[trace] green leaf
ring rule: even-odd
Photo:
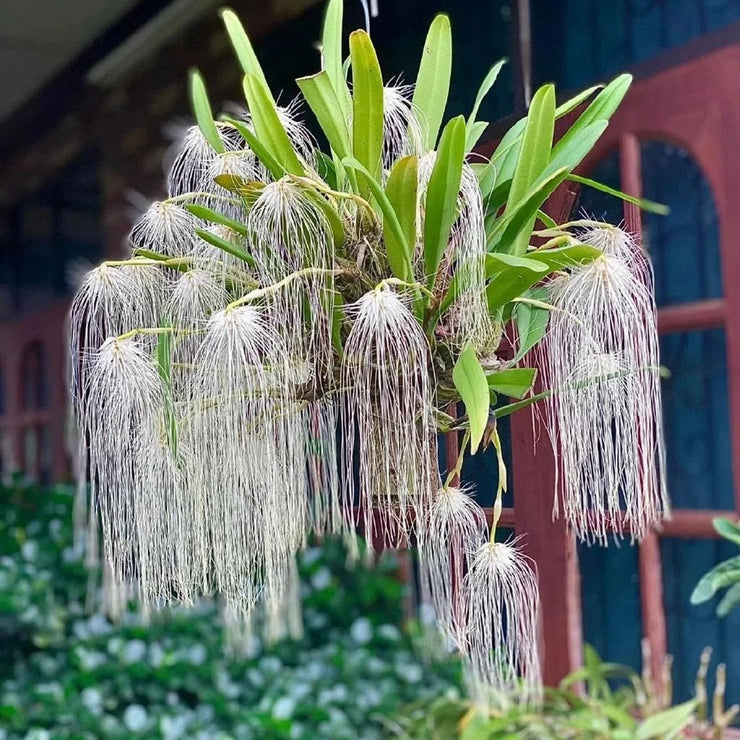
[[[555,100],[554,87],[546,84],[536,92],[531,103],[523,136],[522,144],[516,169],[512,179],[507,208],[514,207],[518,202],[530,189],[544,171],[549,161],[553,135],[555,115]]]
[[[405,238],[403,245],[395,244],[393,238],[387,245],[389,252],[389,263],[398,262],[399,266],[409,277],[403,279],[411,279],[411,266],[413,250],[416,243],[416,234],[418,207],[418,158],[414,156],[408,156],[397,161],[391,171],[386,186],[386,194],[397,217]],[[396,254],[391,258],[391,248],[395,253],[403,249],[402,253]]]
[[[527,123],[526,116],[511,127],[501,140],[490,160],[496,164],[502,180],[511,179],[517,162],[522,136]],[[591,96],[594,92],[603,86],[599,85],[588,88],[559,106],[555,109],[555,121],[571,112]]]
[[[519,257],[503,253],[488,253],[485,258],[486,272],[486,277],[491,277],[501,272],[510,271],[516,271],[522,273],[537,273],[539,280],[549,269],[547,263],[530,257]]]
[[[549,162],[554,130],[555,112],[555,94],[553,85],[545,85],[536,92],[531,103],[515,170],[513,175],[505,212],[505,217],[517,208],[543,173]],[[522,228],[506,251],[516,254],[523,254],[527,249],[529,238],[526,228]]]
[[[694,699],[662,711],[647,718],[637,727],[635,734],[635,740],[648,740],[652,738],[663,737],[667,739],[676,736],[678,732],[686,727],[693,718],[693,714],[697,706],[697,700]]]
[[[226,226],[242,236],[247,236],[249,232],[244,224],[236,220],[230,218],[205,206],[197,204],[186,204],[184,208],[198,218],[205,221]]]
[[[382,76],[376,53],[369,36],[365,31],[359,30],[350,34],[350,53],[352,68],[353,94],[353,108],[352,143],[353,155],[372,175],[375,180],[380,178],[383,142],[384,110],[384,97]]]
[[[334,88],[327,72],[323,71],[315,75],[295,80],[307,103],[313,112],[334,153],[341,158],[351,156],[352,152],[346,119]]]
[[[718,605],[716,612],[718,617],[722,618],[739,605],[740,605],[740,583],[737,583],[731,586]]]
[[[485,131],[488,127],[489,123],[485,121],[477,121],[466,128],[466,135],[465,152],[468,153],[474,148]]]
[[[198,70],[192,69],[190,72],[190,95],[192,108],[198,125],[204,136],[216,152],[223,153],[225,149],[213,117],[212,111],[203,79]]]
[[[527,194],[522,197],[516,207],[511,210],[507,209],[503,217],[496,222],[492,231],[489,236],[488,247],[490,251],[503,251],[522,256],[526,253],[538,211],[547,199],[564,180],[569,172],[565,167],[540,180]]]
[[[343,68],[342,39],[343,13],[343,0],[329,0],[324,21],[322,40],[322,52],[323,66],[334,90],[339,105],[339,109],[345,120],[350,117],[352,103]]]
[[[285,168],[271,152],[244,123],[231,118],[224,119],[236,128],[240,134],[245,140],[249,147],[276,180],[281,178],[286,172]]]
[[[515,308],[513,319],[517,329],[518,349],[512,361],[516,362],[520,360],[544,337],[549,319],[549,310],[526,303],[519,303]],[[548,295],[546,288],[540,288],[531,291],[530,297],[538,300],[547,301]]]
[[[196,228],[195,233],[206,242],[240,259],[252,267],[254,264],[254,258],[246,252],[243,248],[205,229]]]
[[[583,148],[588,140],[592,141],[590,149],[603,131],[624,97],[632,81],[631,74],[622,74],[606,86],[553,147],[552,158],[558,162],[568,159],[568,152]],[[584,138],[586,128],[591,130],[589,136]],[[603,127],[600,133],[594,124],[599,124]]]
[[[740,555],[739,555],[719,563],[701,578],[695,587],[691,595],[690,600],[691,604],[699,604],[709,600],[721,589],[740,581]]]
[[[468,344],[460,355],[453,369],[453,382],[461,397],[469,420],[471,440],[471,454],[475,454],[481,442],[488,421],[489,407],[489,394],[488,381],[472,346]]]
[[[719,517],[713,519],[713,526],[716,532],[726,539],[740,545],[740,522],[734,524],[729,518]]]
[[[303,176],[304,169],[280,120],[274,103],[267,89],[260,79],[250,74],[246,74],[243,81],[244,89],[255,130],[256,136],[270,154],[288,173]]]
[[[568,175],[569,180],[588,186],[638,206],[645,211],[655,213],[659,215],[667,215],[671,212],[667,206],[642,198],[637,198],[619,190],[615,189],[591,179],[573,174]]]
[[[543,279],[544,273],[534,273],[530,271],[510,269],[493,276],[486,289],[486,294],[489,311],[492,312],[504,306],[515,298],[520,296]]]
[[[408,281],[412,279],[410,262],[402,259],[405,252],[406,236],[398,217],[386,193],[365,167],[354,158],[345,158],[341,163],[346,167],[356,171],[363,175],[373,196],[377,202],[383,216],[383,228],[390,267],[396,277]]]
[[[433,286],[438,266],[447,245],[452,227],[457,216],[457,200],[459,192],[465,153],[465,126],[463,116],[451,120],[446,126],[442,134],[436,158],[428,184],[425,202],[424,241],[425,266],[428,284]]]
[[[250,208],[265,189],[265,182],[249,180],[237,175],[223,173],[214,177],[214,181],[228,191],[238,194]]]
[[[528,252],[528,258],[533,259],[545,264],[552,271],[586,264],[601,256],[602,252],[597,248],[590,245],[582,244],[577,244],[545,249],[540,248],[534,251]]]
[[[487,380],[489,388],[501,394],[520,399],[530,390],[534,383],[537,374],[537,370],[533,368],[512,368],[493,372],[487,376]]]
[[[551,173],[562,167],[567,167],[570,171],[576,168],[592,149],[608,125],[608,121],[600,120],[588,125],[579,131],[577,135],[571,138],[567,147],[558,147],[559,141],[553,149],[551,158],[545,173]]]
[[[449,93],[452,63],[452,46],[450,21],[447,15],[439,14],[434,19],[429,29],[424,46],[412,102],[424,123],[426,136],[425,147],[428,151],[434,149],[446,106]]]
[[[468,126],[472,125],[476,120],[481,105],[484,99],[495,83],[502,67],[507,62],[506,58],[503,58],[495,63],[489,71],[481,84],[475,99],[473,107],[467,121]]]
[[[219,12],[244,73],[255,77],[259,80],[269,96],[272,99],[268,83],[248,36],[241,22],[235,13],[230,9],[226,8]]]

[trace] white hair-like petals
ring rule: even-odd
[[[477,703],[486,708],[495,708],[511,697],[515,697],[523,704],[537,704],[542,698],[542,681],[537,636],[539,601],[537,578],[528,559],[519,552],[515,542],[486,542],[478,547],[469,557],[470,566],[464,580],[465,603],[467,611],[464,659],[469,690]]]
[[[358,504],[356,518],[363,520],[364,534],[371,550],[376,536],[387,546],[399,546],[408,538],[413,518],[419,521],[425,515],[435,490],[437,477],[433,412],[434,387],[431,368],[431,352],[423,331],[409,309],[396,293],[386,287],[367,293],[358,301],[354,323],[347,340],[341,369],[342,405],[341,413],[344,442],[343,460],[345,508],[350,510]],[[358,454],[359,476],[359,501],[355,501],[354,466],[356,448]],[[373,510],[378,510],[383,518],[379,534],[375,530]]]
[[[603,248],[603,256],[551,284],[551,300],[557,310],[552,312],[546,342],[544,381],[555,391],[549,401],[549,427],[562,461],[556,512],[560,508],[580,539],[605,543],[612,531],[618,538],[627,528],[633,539],[639,539],[668,511],[662,427],[657,324],[650,264],[625,232],[606,225],[581,234],[581,241]]]

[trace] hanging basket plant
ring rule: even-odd
[[[278,106],[243,27],[229,9],[221,14],[242,69],[246,108],[242,115],[214,117],[202,77],[193,71],[189,85],[197,125],[188,130],[172,163],[166,200],[152,204],[130,233],[131,256],[99,266],[87,275],[71,308],[71,385],[79,431],[79,469],[89,487],[93,521],[99,519],[113,584],[136,584],[142,604],[193,601],[217,592],[230,616],[248,618],[258,603],[275,619],[299,598],[293,558],[311,533],[342,535],[357,554],[358,526],[369,548],[418,546],[424,595],[434,607],[439,625],[464,656],[471,690],[485,703],[504,691],[537,702],[542,690],[536,637],[538,602],[536,574],[516,542],[495,541],[507,475],[496,420],[539,400],[560,463],[555,506],[582,539],[602,541],[626,531],[638,539],[667,511],[662,459],[658,346],[649,261],[628,234],[612,225],[583,220],[558,225],[544,210],[546,201],[592,149],[631,83],[626,75],[559,105],[549,84],[535,93],[527,116],[508,130],[489,159],[472,154],[487,125],[476,116],[503,63],[498,62],[484,79],[471,116],[444,121],[451,73],[451,30],[446,15],[436,17],[429,30],[414,87],[386,86],[370,36],[360,29],[349,36],[349,60],[343,58],[341,0],[330,0],[324,26],[320,72],[297,80],[305,105],[329,144],[323,152],[293,106]],[[466,450],[474,454],[493,444],[501,468],[492,524],[465,490],[455,486]],[[458,464],[444,475],[437,466],[440,433],[464,433]],[[554,142],[554,122],[581,109],[566,132]],[[501,406],[498,394],[520,400]],[[537,373],[544,392],[533,391]]]

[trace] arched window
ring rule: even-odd
[[[671,374],[662,384],[669,492],[675,513],[699,513],[703,510],[733,510],[734,502],[731,457],[731,436],[725,332],[721,310],[715,319],[706,320],[711,308],[722,299],[722,274],[717,211],[707,179],[689,152],[671,142],[659,140],[641,141],[642,196],[669,206],[670,215],[643,214],[643,244],[653,263],[660,328],[661,362]],[[674,655],[674,679],[677,699],[690,697],[700,652],[706,644],[715,647],[723,658],[737,653],[740,614],[719,621],[714,614],[714,603],[692,608],[688,597],[700,576],[716,563],[732,554],[724,541],[701,539],[700,533],[661,537],[660,542],[668,651]],[[603,549],[580,548],[584,635],[608,659],[624,660],[627,654],[635,667],[640,665],[641,595],[637,552],[633,548]],[[579,195],[577,208],[596,218],[621,221],[622,205],[617,199],[586,187]],[[612,151],[588,175],[613,187],[620,187],[620,152]],[[740,660],[728,662],[728,699],[735,702],[740,694]],[[680,323],[670,320],[678,307],[683,312]]]

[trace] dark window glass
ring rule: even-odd
[[[640,644],[642,633],[638,571],[637,549],[628,545],[604,547],[581,545],[578,552],[581,574],[581,590],[584,640],[595,648],[603,659],[628,665],[639,671],[641,665],[641,655]]]
[[[663,405],[667,451],[668,485],[672,503],[675,508],[733,509],[734,505],[730,442],[731,436],[727,379],[727,365],[724,330],[718,329],[668,334],[661,337],[661,362],[671,371],[671,376],[663,382]]]
[[[643,239],[654,265],[656,280],[656,299],[659,306],[720,297],[722,292],[717,213],[708,183],[695,161],[686,150],[665,142],[651,141],[642,143],[643,196],[671,207],[668,215],[645,214]]]
[[[737,555],[737,547],[725,541],[691,540],[665,538],[661,542],[664,585],[664,600],[667,620],[668,650],[674,657],[674,685],[676,701],[683,701],[693,696],[695,676],[701,652],[705,646],[713,647],[714,653],[709,679],[710,698],[714,685],[714,669],[719,661],[727,664],[727,706],[740,701],[740,608],[723,619],[716,618],[715,611],[718,599],[696,606],[690,605],[690,595],[699,578],[717,563]]]
[[[735,0],[566,0],[557,3],[549,0],[532,0],[532,25],[535,78],[538,83],[554,81],[564,90],[582,87],[619,72],[630,66],[650,59],[667,50],[676,48],[698,37],[740,20],[740,4]]]

